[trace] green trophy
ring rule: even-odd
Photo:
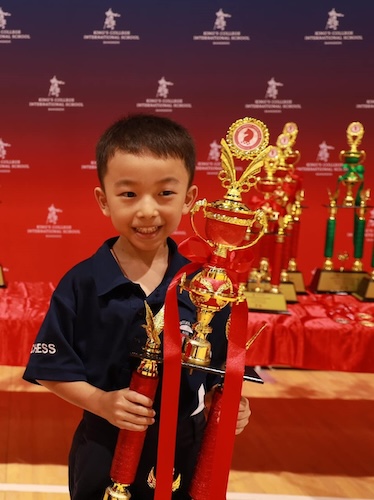
[[[341,292],[356,293],[363,278],[367,278],[368,274],[363,269],[362,259],[364,248],[366,217],[369,208],[370,190],[364,188],[364,167],[362,163],[366,157],[365,151],[357,149],[364,135],[364,126],[359,122],[351,122],[347,129],[347,140],[349,148],[340,152],[340,158],[343,163],[342,168],[344,173],[338,177],[335,192],[329,191],[328,218],[326,224],[324,255],[325,260],[322,269],[316,269],[310,287],[312,291],[319,293],[337,293]],[[344,210],[351,210],[353,217],[353,261],[349,269],[344,268],[344,262],[349,260],[348,251],[335,255],[341,264],[338,268],[334,259],[334,251],[337,228],[338,214]]]

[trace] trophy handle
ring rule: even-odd
[[[207,205],[207,201],[204,197],[204,199],[200,200],[197,201],[194,205],[191,211],[191,223],[193,230],[198,237],[203,241],[207,243],[208,245],[212,247],[214,246],[211,241],[204,238],[199,232],[195,224],[194,219],[194,215],[198,212],[200,211],[201,207],[205,208]]]

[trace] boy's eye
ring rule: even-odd
[[[133,192],[123,192],[121,195],[122,197],[129,198],[135,197],[137,195]]]
[[[162,197],[163,196],[169,196],[174,194],[174,191],[169,190],[165,190],[160,193]]]

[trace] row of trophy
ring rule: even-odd
[[[296,123],[290,122],[285,125],[274,146],[270,146],[262,162],[262,170],[255,175],[256,179],[252,184],[255,192],[248,200],[248,205],[253,209],[261,209],[267,218],[263,236],[255,248],[254,264],[248,276],[246,295],[249,308],[253,310],[287,313],[287,303],[297,302],[297,295],[306,293],[303,275],[298,268],[297,259],[300,229],[300,222],[303,209],[304,191],[301,178],[295,167],[300,158],[300,153],[295,147],[298,130]],[[328,191],[329,200],[324,253],[325,260],[322,268],[316,269],[308,289],[315,293],[351,293],[358,299],[367,301],[374,300],[374,271],[369,275],[363,268],[363,257],[366,227],[369,211],[370,190],[364,186],[364,169],[365,151],[358,149],[364,134],[364,126],[359,122],[351,122],[347,128],[347,136],[348,148],[340,152],[343,173],[338,178],[334,192]],[[353,234],[353,260],[351,269],[346,269],[344,262],[349,256],[347,251],[337,253],[336,258],[340,263],[334,262],[334,249],[337,230],[337,216],[350,211],[353,216],[352,224]],[[372,252],[372,269],[374,269],[374,246]]]
[[[298,174],[295,167],[300,158],[300,152],[294,148],[298,133],[298,126],[293,122],[289,122],[284,125],[282,133],[278,137],[275,144],[270,146],[266,155],[263,160],[262,170],[258,173],[254,184],[255,192],[249,199],[249,205],[253,208],[262,210],[266,217],[267,221],[263,236],[255,251],[254,265],[249,274],[246,295],[248,305],[250,309],[275,312],[287,312],[287,302],[297,302],[297,293],[305,293],[305,287],[303,277],[297,266],[297,256],[300,228],[300,219],[303,208],[304,192],[301,178]]]

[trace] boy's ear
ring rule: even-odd
[[[108,217],[110,216],[110,211],[107,203],[107,199],[105,193],[101,187],[95,187],[94,192],[95,198],[103,214]]]
[[[183,215],[188,214],[193,206],[197,198],[198,194],[198,187],[195,185],[191,185],[186,194],[185,203],[182,211]]]

